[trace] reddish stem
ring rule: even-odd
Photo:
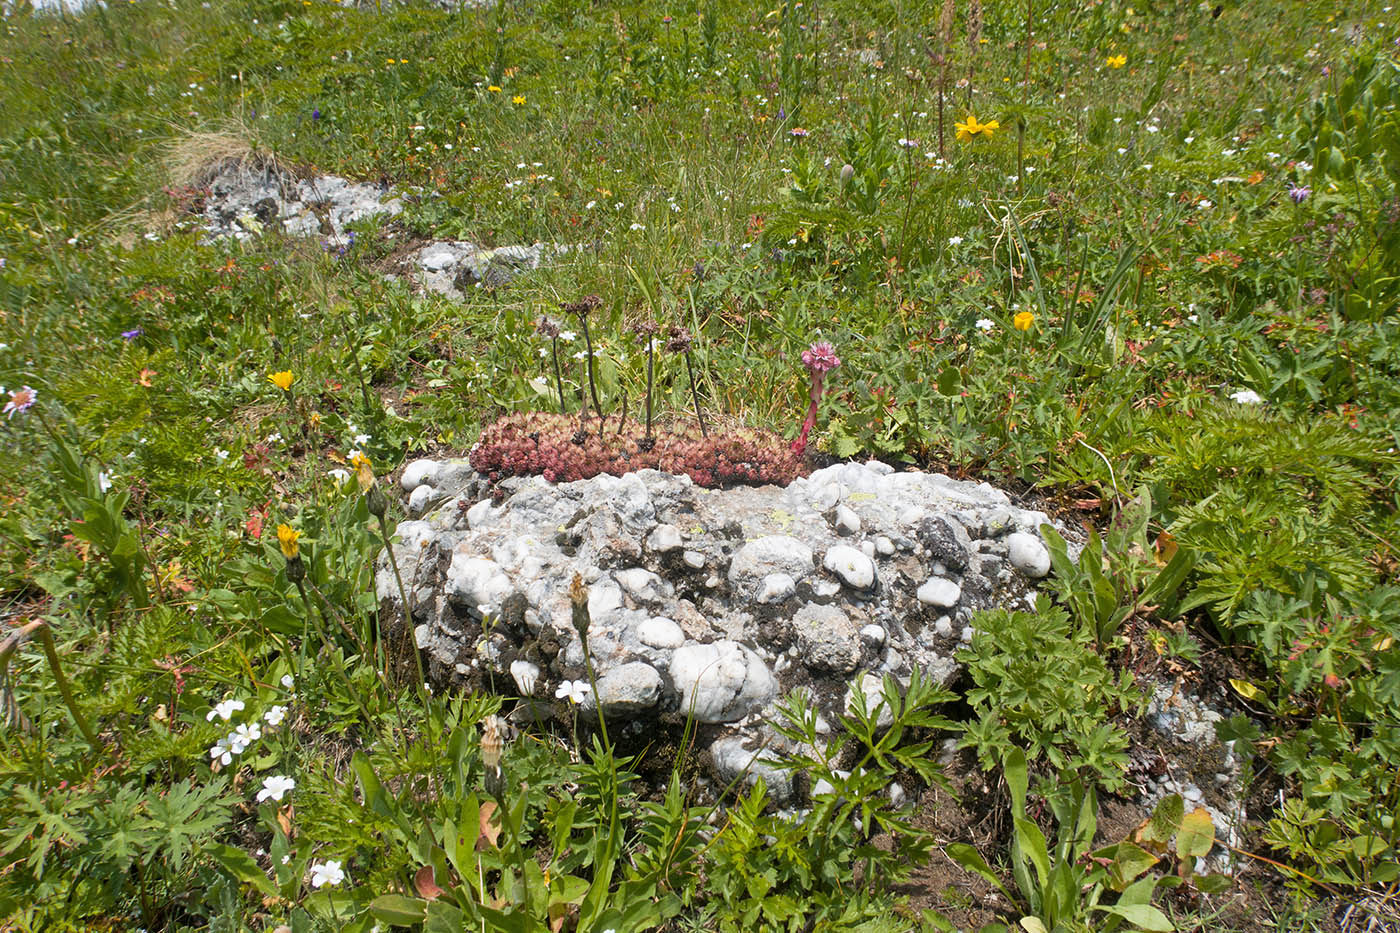
[[[814,369],[811,373],[811,386],[809,392],[810,401],[808,410],[798,438],[792,442],[789,449],[801,455],[805,450],[810,433],[815,425],[819,403],[822,393],[823,373]]]

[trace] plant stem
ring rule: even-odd
[[[103,750],[97,736],[78,706],[68,681],[63,672],[50,627],[45,620],[35,620],[24,626],[0,644],[0,684],[6,680],[10,659],[21,644],[32,635],[38,637],[43,646],[46,657],[62,698],[83,734],[96,754],[100,754]]]
[[[685,352],[685,358],[696,416],[702,433],[702,437],[707,437],[706,427],[701,412],[698,395],[698,389],[693,369],[690,351]]]
[[[594,377],[593,351],[586,313],[580,313],[579,317],[586,344],[586,365],[592,403],[601,419],[603,415]]]
[[[645,438],[650,440],[652,436],[652,404],[654,340],[648,334],[645,338],[647,342],[647,377],[645,407]]]
[[[552,340],[553,363],[556,377],[556,384],[558,389],[561,408],[561,414],[567,414],[567,408],[562,381],[562,375],[559,361],[558,346],[558,338],[554,337]]]

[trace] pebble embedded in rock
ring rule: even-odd
[[[874,624],[869,624],[862,628],[860,634],[865,641],[877,648],[883,645],[886,641],[888,636],[885,630],[882,626]]]
[[[643,662],[629,662],[613,668],[597,679],[598,700],[595,705],[591,692],[583,704],[585,709],[592,709],[599,704],[605,716],[643,713],[655,707],[661,695],[662,681],[660,674],[651,666]]]
[[[405,467],[400,480],[401,487],[406,491],[411,491],[424,484],[433,485],[438,475],[440,464],[433,460],[424,458],[413,461]]]
[[[947,578],[935,576],[926,581],[916,592],[916,597],[920,603],[941,608],[949,608],[956,605],[961,596],[961,587],[955,582]]]
[[[1047,548],[1038,536],[1022,532],[1016,532],[1006,537],[1006,541],[1010,563],[1027,576],[1036,579],[1043,578],[1049,573],[1051,566],[1050,556]]]
[[[784,573],[773,573],[764,577],[755,600],[762,604],[769,605],[783,602],[796,593],[796,584],[792,577]]]
[[[648,548],[657,553],[668,553],[680,548],[684,542],[680,531],[674,524],[663,523],[656,526],[647,540]]]
[[[799,539],[785,535],[768,535],[747,542],[735,553],[729,568],[728,575],[730,582],[737,584],[757,581],[771,573],[786,573],[797,579],[810,574],[814,565],[814,556],[811,548]]]
[[[861,661],[862,649],[859,630],[854,622],[838,608],[830,605],[807,604],[793,615],[793,628],[802,657],[809,668],[847,673],[855,670]]]
[[[487,525],[493,519],[494,507],[489,498],[477,503],[467,510],[467,522],[470,529],[477,530]]]
[[[684,632],[677,623],[666,617],[656,616],[647,619],[638,624],[636,631],[638,639],[647,646],[658,649],[672,649],[680,647],[685,641]]]
[[[858,514],[848,506],[838,505],[835,511],[834,524],[837,533],[844,536],[851,536],[859,533],[861,526],[861,520]]]
[[[837,574],[848,587],[858,590],[867,590],[874,586],[876,573],[875,565],[871,559],[858,549],[847,545],[836,545],[827,550],[823,563],[825,569]]]
[[[420,515],[425,511],[432,500],[435,492],[432,486],[425,484],[415,487],[409,499],[408,506],[409,513],[414,516]]]
[[[880,556],[887,557],[892,556],[895,552],[895,546],[892,540],[888,536],[880,535],[875,540],[875,547],[877,552]]]
[[[750,649],[733,641],[727,640],[703,645],[688,645],[675,650],[670,665],[671,678],[681,694],[680,714],[693,716],[701,723],[715,723],[735,721],[763,707],[777,695],[778,683],[760,657]]]
[[[705,555],[700,552],[692,550],[687,550],[682,554],[683,562],[689,567],[697,570],[705,567]]]

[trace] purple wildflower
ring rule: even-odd
[[[838,367],[841,361],[836,355],[833,345],[826,341],[820,341],[812,344],[809,349],[802,352],[801,357],[804,365],[811,371],[815,373],[824,373]]]
[[[318,121],[321,117],[321,113],[319,108],[314,108],[311,115],[313,121]]]
[[[9,390],[10,399],[0,412],[12,418],[13,414],[27,411],[37,401],[37,390],[25,384],[21,389]]]
[[[1311,195],[1312,191],[1310,187],[1306,186],[1299,186],[1290,182],[1288,188],[1288,194],[1295,204],[1301,204]]]
[[[143,328],[137,327],[133,329],[121,332],[121,338],[129,342],[143,335]]]

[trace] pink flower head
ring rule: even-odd
[[[812,343],[809,349],[803,352],[801,356],[804,365],[811,371],[815,373],[825,373],[838,367],[841,361],[836,355],[833,345],[826,341]]]
[[[26,385],[18,389],[11,390],[9,400],[5,405],[2,413],[10,417],[17,412],[25,412],[34,404],[37,398],[37,390]]]

